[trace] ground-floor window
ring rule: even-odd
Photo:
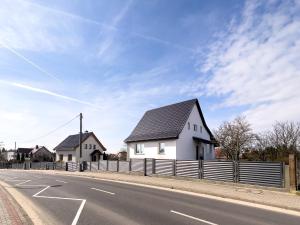
[[[68,154],[68,161],[72,161],[72,154]]]
[[[165,143],[159,143],[159,149],[158,153],[161,154],[165,154]]]
[[[63,154],[60,154],[59,157],[59,161],[63,161]]]
[[[142,154],[140,155],[144,154],[144,144],[142,144],[138,143],[137,145],[136,143],[135,150],[135,154]]]

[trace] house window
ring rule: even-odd
[[[194,131],[197,131],[197,126],[198,125],[194,124]]]
[[[92,144],[89,144],[89,149],[92,149]]]
[[[59,157],[59,161],[63,161],[63,154],[60,154]]]
[[[68,154],[68,161],[72,161],[72,154]]]
[[[85,143],[85,149],[89,148],[88,147],[87,143],[86,145]]]
[[[96,145],[93,145],[93,149],[96,149]]]
[[[140,155],[144,154],[144,144],[136,144],[135,153],[136,154],[142,154]]]
[[[165,143],[159,143],[159,152],[157,153],[161,154],[165,154]]]
[[[202,126],[200,126],[200,131],[202,134]]]
[[[190,130],[190,122],[188,122],[188,130]]]

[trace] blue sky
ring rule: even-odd
[[[300,1],[265,1],[200,1],[196,0],[152,1],[123,0],[97,1],[69,1],[5,0],[1,2],[0,16],[0,139],[7,149],[13,147],[16,140],[18,146],[45,145],[51,149],[67,136],[78,132],[78,120],[44,138],[39,138],[82,112],[84,117],[84,129],[94,131],[104,145],[112,152],[118,151],[123,145],[123,141],[130,133],[144,112],[149,109],[193,98],[198,98],[208,124],[212,129],[218,127],[222,121],[231,119],[238,115],[245,115],[252,125],[254,130],[259,132],[270,128],[275,120],[290,120],[299,121],[300,83],[299,66],[300,46]]]

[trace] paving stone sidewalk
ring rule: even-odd
[[[47,170],[49,171],[39,171],[42,173],[51,173],[58,174],[79,176],[124,181],[155,186],[192,192],[211,195],[226,198],[245,201],[269,206],[273,206],[285,209],[295,210],[300,212],[300,196],[290,193],[273,189],[269,189],[251,186],[252,185],[242,185],[231,183],[217,183],[194,179],[186,180],[164,177],[153,177],[128,174],[108,172],[100,171],[102,172],[72,172]]]
[[[32,225],[32,223],[28,216],[25,213],[8,192],[0,185],[0,224],[3,225]]]

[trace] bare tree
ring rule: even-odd
[[[223,122],[218,129],[214,131],[215,136],[217,140],[220,145],[222,153],[226,156],[227,159],[235,160],[239,160],[239,157],[242,152],[247,148],[252,145],[255,136],[252,132],[251,125],[247,122],[245,117],[238,117],[233,120],[234,121],[229,121]]]
[[[273,129],[271,133],[270,142],[271,140],[271,145],[276,148],[284,155],[285,155],[289,153],[297,153],[297,149],[299,148],[300,144],[300,123],[286,121],[284,122],[277,122],[273,125]]]

